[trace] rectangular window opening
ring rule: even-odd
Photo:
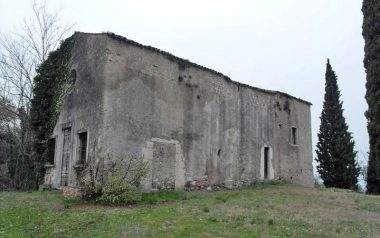
[[[50,164],[54,165],[55,150],[56,140],[55,138],[50,138],[48,141],[48,149],[47,153],[48,159],[47,157],[48,161],[46,161]]]
[[[291,140],[292,138],[292,143],[293,145],[297,145],[298,143],[297,132],[297,128],[293,127],[292,128],[291,134],[292,136]]]
[[[84,163],[86,162],[87,148],[87,132],[80,132],[82,133],[78,133],[79,141],[79,161],[80,163]]]
[[[268,168],[269,152],[269,147],[264,147],[264,179],[268,179]]]

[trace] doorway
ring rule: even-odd
[[[273,159],[273,155],[272,148],[269,146],[265,146],[267,145],[263,146],[261,150],[260,169],[260,179],[263,180],[270,180],[274,179]]]
[[[264,147],[264,179],[268,179],[268,166],[269,160],[268,162],[269,158],[269,147]]]
[[[70,155],[71,135],[71,128],[67,128],[63,129],[63,148],[62,159],[61,178],[61,186],[66,186],[68,185],[69,169]]]

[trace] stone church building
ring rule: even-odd
[[[310,103],[281,92],[265,90],[239,83],[218,72],[177,57],[150,46],[145,46],[112,33],[101,33],[97,34],[76,32],[72,54],[71,69],[75,82],[73,91],[65,97],[52,137],[54,149],[54,163],[46,165],[45,184],[57,188],[78,185],[78,177],[75,167],[91,158],[96,153],[100,156],[110,155],[114,156],[139,155],[149,164],[149,173],[144,182],[144,191],[150,191],[154,189],[180,189],[201,184],[205,186],[219,185],[229,188],[252,184],[260,181],[279,180],[313,187]]]

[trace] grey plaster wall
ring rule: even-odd
[[[77,80],[74,91],[66,99],[54,133],[57,138],[57,145],[53,184],[59,185],[62,142],[62,127],[69,125],[73,128],[71,167],[75,164],[77,140],[76,136],[77,130],[87,130],[89,135],[88,150],[89,155],[96,153],[100,156],[111,154],[116,156],[141,155],[150,163],[150,173],[144,182],[146,191],[157,188],[180,189],[188,185],[218,185],[233,187],[251,184],[263,179],[263,164],[264,148],[269,147],[269,179],[280,179],[308,186],[313,185],[312,165],[310,111],[310,104],[282,93],[263,90],[236,83],[219,73],[182,60],[153,48],[145,47],[109,34],[91,34],[77,33],[72,66],[77,72]],[[293,145],[291,139],[291,127],[297,128],[297,143]],[[70,180],[71,185],[76,185],[75,170],[71,169]]]
[[[52,186],[57,187],[61,187],[61,180],[63,140],[63,129],[67,128],[71,128],[71,133],[70,148],[71,154],[69,162],[69,186],[75,186],[78,184],[75,166],[79,158],[79,143],[78,132],[88,131],[88,148],[87,157],[91,156],[96,152],[100,153],[101,136],[103,129],[103,120],[104,116],[103,107],[104,84],[105,78],[104,69],[106,57],[106,52],[107,36],[98,35],[90,35],[76,34],[72,57],[71,68],[76,71],[76,76],[74,89],[65,96],[61,111],[52,136],[56,138],[54,167],[48,169]]]

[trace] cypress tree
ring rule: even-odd
[[[368,108],[366,115],[368,122],[367,127],[369,135],[369,157],[367,173],[367,192],[371,194],[380,194],[380,1],[376,0],[364,0],[362,9],[364,17],[363,24],[363,35],[365,42],[365,52],[364,65],[366,69],[367,76],[366,89],[366,99],[368,104]]]
[[[316,149],[317,156],[316,160],[320,164],[316,167],[326,187],[335,187],[347,189],[357,189],[357,178],[359,174],[359,168],[355,158],[357,153],[354,149],[354,142],[343,115],[342,101],[340,99],[340,92],[337,83],[337,78],[328,59],[327,64],[325,78],[325,93],[322,113],[320,118],[321,122],[320,129],[318,135],[317,151]]]

